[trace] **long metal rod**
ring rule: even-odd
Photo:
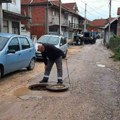
[[[66,61],[67,72],[69,81],[70,88],[71,86],[71,79],[70,78],[68,66],[67,59],[65,59]]]

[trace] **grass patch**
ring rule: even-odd
[[[112,58],[116,61],[120,61],[120,37],[116,36],[113,36],[110,40],[109,44],[110,48],[114,53],[114,55],[110,58]]]

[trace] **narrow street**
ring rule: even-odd
[[[92,45],[76,46],[70,46],[69,49],[67,59],[68,69],[69,67],[70,81],[71,85],[68,91],[64,92],[58,92],[60,93],[55,92],[43,91],[32,91],[28,89],[28,86],[32,84],[37,83],[41,80],[43,75],[44,67],[43,63],[37,62],[34,70],[30,71],[22,70],[15,73],[10,74],[2,78],[0,82],[0,120],[120,120],[120,62],[115,62],[109,57],[113,54],[109,49],[105,48],[102,44],[102,40],[97,40],[97,43]],[[69,82],[66,64],[66,60],[63,60],[64,83],[70,84]],[[57,82],[56,77],[56,70],[55,65],[52,70],[49,82]]]

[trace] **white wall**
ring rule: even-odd
[[[2,3],[2,6],[3,10],[7,10],[12,12],[19,13],[20,15],[21,11],[21,0],[16,0],[16,3]]]

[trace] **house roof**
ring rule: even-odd
[[[47,2],[47,0],[21,0],[21,3],[24,4],[28,5],[29,4],[39,3],[43,2]]]
[[[82,18],[83,20],[84,18],[83,17],[79,15],[77,6],[75,2],[73,3],[62,3],[62,9],[66,11],[70,12]],[[50,3],[58,7],[59,7],[59,1],[50,1]],[[76,6],[76,10],[75,9]],[[77,12],[75,11],[77,10]]]
[[[22,14],[15,13],[10,11],[4,10],[3,11],[3,15],[5,18],[9,18],[21,20],[26,19],[30,19],[30,17],[22,15]]]
[[[110,23],[111,25],[114,21],[118,20],[119,17],[117,17],[112,19],[111,19]],[[109,25],[109,24],[108,22],[105,26],[106,29]]]
[[[62,10],[73,13],[74,14],[78,16],[82,19],[84,20],[84,18],[83,17],[79,15],[79,13],[75,11],[74,7],[75,9],[75,6],[77,11],[78,11],[76,3],[75,2],[73,3],[65,3],[63,4],[62,2]],[[22,6],[46,6],[47,4],[47,0],[34,0],[31,2],[30,3],[31,0],[21,0]],[[49,1],[48,5],[51,6],[52,5],[58,8],[59,10],[59,1],[49,0]]]
[[[62,6],[66,8],[75,12],[75,6],[77,11],[78,11],[78,10],[77,6],[75,2],[71,3],[63,3]]]
[[[119,6],[117,13],[117,15],[120,15],[120,8]]]
[[[101,27],[105,26],[106,22],[106,19],[96,19],[92,21],[91,20],[90,24],[97,27]]]
[[[108,23],[108,19],[96,19],[92,21],[89,23],[93,26],[98,27],[103,27]],[[110,22],[111,21],[116,18],[111,18]]]

